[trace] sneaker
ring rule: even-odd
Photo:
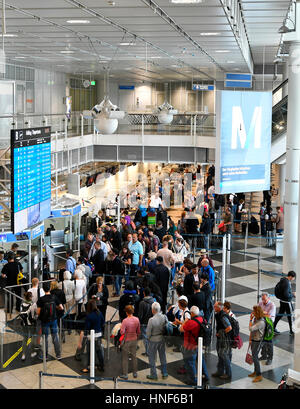
[[[153,380],[158,380],[158,377],[156,376],[150,375],[145,376],[148,378],[146,379]]]
[[[147,356],[149,355],[145,352],[143,352],[142,354],[143,356]]]
[[[137,376],[138,376],[136,372],[133,373],[133,378],[137,378]]]
[[[25,354],[22,354],[21,359],[23,361],[25,361],[26,357]]]
[[[168,378],[168,374],[162,374],[162,379],[164,379]]]
[[[281,334],[279,333],[281,332],[276,329],[274,329],[274,334],[278,334],[276,335]]]
[[[31,354],[31,358],[33,358],[37,356],[37,352],[32,352]]]
[[[263,378],[261,374],[260,376],[256,376],[253,380],[252,382],[254,383],[262,381]]]
[[[57,360],[61,360],[62,359],[61,355],[60,355],[56,357]]]
[[[271,365],[272,364],[272,360],[270,359],[268,359],[265,364],[266,365]]]
[[[256,373],[254,372],[250,374],[249,373],[248,377],[256,377]]]

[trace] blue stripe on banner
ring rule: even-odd
[[[252,81],[252,75],[250,74],[240,74],[230,73],[226,73],[225,78],[228,80],[239,80],[248,81]]]
[[[242,88],[252,88],[252,82],[234,81],[225,81],[225,87]]]

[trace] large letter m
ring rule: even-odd
[[[237,149],[238,139],[239,138],[242,150],[246,146],[247,137],[252,139],[254,133],[254,148],[260,148],[261,145],[262,107],[259,106],[255,107],[250,126],[248,135],[247,135],[243,118],[243,114],[240,106],[232,106],[232,128],[231,149]]]

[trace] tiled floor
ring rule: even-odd
[[[249,318],[253,305],[257,303],[257,295],[258,265],[256,253],[261,253],[261,269],[277,273],[276,275],[270,274],[261,274],[261,289],[266,289],[273,295],[275,285],[280,278],[282,260],[274,257],[274,249],[260,247],[260,243],[264,244],[263,240],[251,238],[247,252],[254,254],[245,256],[240,252],[231,252],[231,264],[227,266],[226,277],[226,299],[231,302],[239,322],[241,334],[244,344],[240,350],[233,350],[232,363],[232,378],[230,382],[211,377],[210,387],[242,389],[276,389],[277,385],[286,369],[292,366],[293,358],[293,339],[289,334],[287,320],[282,318],[277,327],[282,334],[274,338],[274,359],[272,365],[266,366],[263,360],[261,364],[263,379],[262,383],[253,384],[251,379],[247,375],[253,371],[253,366],[250,366],[244,361],[248,346],[249,334],[248,328]],[[36,358],[21,363],[20,354],[0,373],[0,388],[37,389],[39,384],[38,374],[43,368],[43,363]],[[66,335],[66,343],[62,344],[62,354],[63,358],[60,362],[51,357],[47,363],[47,369],[48,373],[71,375],[77,376],[81,375],[82,363],[75,360],[74,355],[78,339],[78,334]],[[160,369],[160,362],[157,362],[159,382],[167,386],[155,386],[158,388],[177,389],[172,385],[185,386],[185,376],[177,374],[177,369],[183,364],[182,354],[173,351],[174,346],[167,346],[167,357],[169,378],[162,381]],[[44,377],[43,384],[44,389],[103,388],[112,389],[114,386],[112,380],[97,381],[94,386],[89,385],[88,380],[52,377]],[[149,366],[147,357],[143,356],[144,348],[141,340],[137,351],[138,365],[138,381],[147,383],[135,383],[118,382],[118,389],[150,389],[154,386],[148,383]],[[103,343],[105,348],[106,362],[104,373],[96,371],[96,376],[107,378],[114,377],[121,373],[121,355],[111,343],[109,353],[109,360],[107,360],[107,344],[105,339]],[[4,335],[5,342],[4,349],[4,362],[21,347],[21,337],[16,334],[9,333]],[[217,356],[214,343],[211,350],[204,354],[209,374],[216,372]],[[212,256],[217,270],[221,270],[222,254],[214,252]],[[117,299],[110,299],[110,306],[108,310],[108,319],[114,314],[117,303]],[[242,239],[235,239],[232,248],[240,250],[244,248]],[[133,380],[131,362],[129,362],[129,380]],[[49,336],[50,355],[54,356],[52,343]],[[272,299],[278,307],[278,300],[272,295]],[[115,315],[113,325],[118,319],[118,314]]]

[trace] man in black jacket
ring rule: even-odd
[[[116,249],[120,252],[120,251],[122,247],[122,238],[121,234],[118,230],[116,225],[112,225],[111,230],[112,232],[110,240],[112,247]]]
[[[162,296],[162,303],[161,308],[163,313],[165,313],[165,311],[167,303],[167,297],[170,279],[170,272],[168,268],[163,264],[163,259],[161,256],[157,256],[156,260],[157,264],[154,270],[154,273],[156,281],[161,290]]]
[[[123,278],[125,274],[125,267],[124,265],[118,256],[119,252],[118,248],[113,248],[109,253],[110,259],[108,270],[110,274],[114,275],[115,292],[112,296],[119,296]]]
[[[198,266],[195,264],[194,263],[191,267],[190,273],[185,277],[184,282],[184,293],[186,297],[190,296],[194,294],[193,284],[196,282],[200,284],[201,280],[201,276],[198,271]]]
[[[205,293],[200,290],[200,285],[198,282],[194,282],[192,286],[195,294],[188,296],[188,306],[189,310],[192,306],[196,306],[200,309],[199,310],[204,312],[205,308],[206,310],[205,301]]]
[[[291,283],[296,277],[296,273],[293,271],[289,271],[286,277],[282,277],[279,283],[279,294],[275,292],[276,297],[280,299],[280,307],[278,312],[275,318],[274,325],[274,330],[275,334],[281,334],[276,328],[277,324],[285,312],[287,315],[290,331],[290,335],[294,335],[292,327],[292,321],[291,316],[293,311],[293,307],[291,302],[293,297],[295,295],[292,291],[291,287]]]
[[[101,245],[99,242],[95,242],[94,245],[95,252],[91,260],[95,267],[94,275],[95,274],[103,274],[105,271],[105,266],[104,253],[102,249],[101,250]]]
[[[204,317],[208,323],[209,321],[213,310],[213,306],[212,291],[209,282],[209,276],[205,273],[204,272],[201,276],[201,281],[200,288],[202,293],[204,293],[205,299],[203,313],[204,311]]]
[[[145,348],[145,352],[141,354],[148,357],[148,342],[146,334],[146,330],[148,323],[149,320],[152,316],[152,304],[153,304],[155,300],[154,299],[151,295],[151,291],[149,287],[144,288],[144,298],[140,301],[139,306],[138,317],[140,321],[141,327],[141,333],[143,341]]]
[[[18,273],[23,271],[23,268],[20,262],[16,261],[13,253],[11,253],[8,257],[8,263],[5,264],[2,270],[2,278],[7,280],[6,281],[6,286],[17,286],[18,282],[17,281]],[[8,297],[8,311],[11,315],[13,309],[14,299],[15,298],[16,298],[16,309],[19,313],[21,304],[21,299],[16,297],[9,297]],[[21,297],[21,287],[14,287],[10,289],[10,290],[15,293],[18,297]],[[11,304],[9,303],[10,298],[11,298]]]
[[[167,233],[167,232],[163,225],[162,221],[158,221],[157,223],[157,227],[154,232],[154,233],[159,239],[161,243],[163,238]]]

